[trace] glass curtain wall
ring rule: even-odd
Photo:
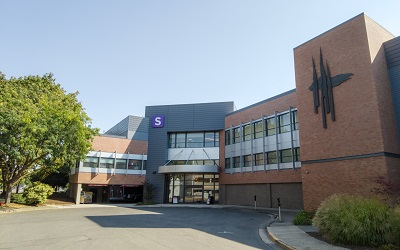
[[[166,176],[167,183],[168,197],[168,202],[172,203],[174,199],[180,203],[206,203],[209,197],[211,198],[212,202],[219,202],[219,174],[212,174],[194,173],[192,174],[170,174]]]

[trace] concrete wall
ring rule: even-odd
[[[300,183],[267,183],[263,184],[246,184],[224,185],[220,185],[220,203],[224,204],[231,205],[254,206],[254,196],[257,195],[257,207],[278,208],[277,198],[280,198],[281,204],[281,208],[294,209],[303,209],[302,184]]]

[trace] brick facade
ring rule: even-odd
[[[300,137],[301,145],[303,192],[305,209],[311,210],[316,209],[322,200],[335,193],[370,194],[374,183],[373,178],[379,176],[387,176],[388,169],[393,167],[387,164],[392,161],[383,156],[358,159],[349,159],[353,157],[365,157],[370,154],[399,153],[396,128],[385,57],[382,43],[394,37],[367,16],[362,14],[348,21],[294,49]],[[347,73],[353,73],[352,78],[333,89],[336,118],[334,123],[331,118],[327,113],[327,129],[323,128],[322,123],[321,106],[318,114],[314,114],[313,92],[308,89],[312,82],[313,78],[312,58],[314,58],[318,76],[322,75],[319,69],[320,51],[321,48],[325,64],[328,62],[332,76]],[[335,161],[331,158],[339,158],[344,160]]]
[[[94,151],[99,151],[99,150],[107,152],[127,153],[134,154],[147,154],[147,148],[148,142],[146,141],[131,140],[129,139],[111,137],[103,136],[96,136],[93,141],[92,146],[92,147]]]

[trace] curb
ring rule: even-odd
[[[293,246],[288,245],[282,241],[273,234],[270,231],[269,233],[268,227],[266,228],[267,234],[272,241],[281,247],[287,250],[296,250],[296,248],[292,247]]]

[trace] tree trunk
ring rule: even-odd
[[[16,194],[18,194],[19,193],[20,183],[19,181],[16,187]]]
[[[12,187],[11,184],[8,183],[6,184],[5,185],[6,190],[5,195],[5,204],[9,204],[11,200]]]

